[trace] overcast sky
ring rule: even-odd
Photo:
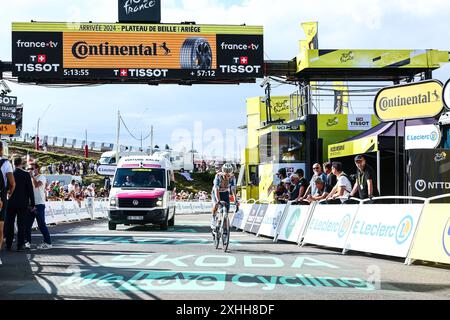
[[[262,25],[265,30],[265,59],[291,59],[299,53],[298,40],[305,38],[299,23],[307,21],[319,21],[319,40],[321,49],[429,49],[450,50],[450,0],[372,0],[368,1],[352,0],[279,1],[267,0],[224,1],[216,0],[162,0],[162,21],[166,23],[176,23],[184,21],[195,21],[199,24],[233,24]],[[153,87],[142,85],[109,85],[91,88],[51,89],[10,83],[14,93],[25,105],[24,132],[35,132],[37,120],[51,104],[41,123],[41,133],[54,136],[82,138],[87,128],[90,140],[115,142],[116,113],[119,107],[133,134],[140,136],[141,130],[146,136],[151,125],[155,125],[156,143],[173,145],[178,143],[174,139],[176,130],[193,130],[195,121],[200,121],[204,132],[211,129],[220,130],[225,137],[226,130],[234,130],[246,122],[246,98],[265,94],[258,85],[249,84],[237,86],[204,86],[182,87],[173,85]],[[76,21],[117,22],[117,0],[39,0],[15,0],[4,3],[0,12],[0,60],[11,61],[11,22],[16,21]],[[445,81],[450,77],[450,67],[447,65],[434,74],[436,78]],[[274,94],[287,95],[294,91],[294,87],[283,86],[276,89]],[[122,134],[122,143],[139,145],[126,134]],[[204,148],[208,148],[206,140]]]

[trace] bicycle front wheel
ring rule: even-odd
[[[223,229],[222,238],[223,248],[224,252],[227,252],[230,240],[230,235],[231,231],[230,222],[228,218],[225,221]]]
[[[215,230],[215,234],[214,243],[216,249],[220,248],[219,247],[220,241],[221,241],[222,233],[221,235],[221,230],[220,226],[217,226]]]

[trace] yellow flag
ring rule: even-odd
[[[311,50],[319,49],[318,32],[318,22],[308,22],[306,23],[302,23],[302,26],[307,38],[307,48]]]

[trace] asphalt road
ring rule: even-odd
[[[300,248],[294,244],[276,243],[269,239],[241,232],[232,232],[229,253],[213,248],[208,215],[184,215],[177,217],[176,227],[162,233],[157,227],[131,227],[119,226],[117,231],[107,231],[107,221],[101,220],[55,226],[51,228],[55,249],[44,251],[34,249],[42,240],[39,232],[33,235],[34,246],[30,252],[0,252],[0,299],[72,299],[193,300],[239,300],[356,299],[361,300],[396,299],[450,299],[450,269],[429,265],[405,266],[402,260],[356,253],[350,253],[344,257],[339,251],[307,246]]]

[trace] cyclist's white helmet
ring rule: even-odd
[[[234,168],[232,164],[228,163],[226,163],[222,168],[222,172],[225,173],[230,174],[234,172]]]

